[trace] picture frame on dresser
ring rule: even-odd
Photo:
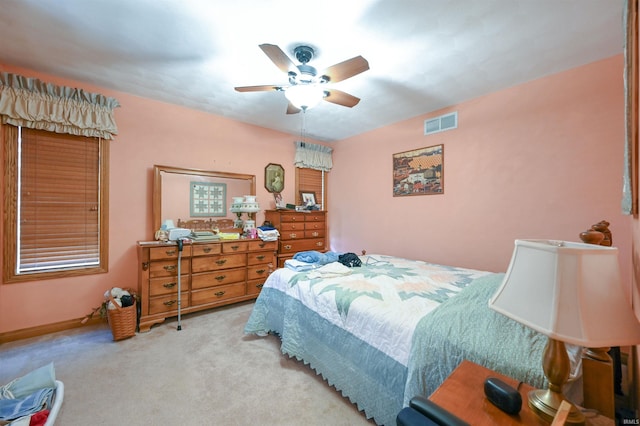
[[[315,192],[309,191],[300,191],[300,197],[303,205],[306,206],[315,206],[316,204],[316,199]]]
[[[273,192],[276,209],[284,209],[286,208],[286,204],[283,199],[282,194],[279,192]]]

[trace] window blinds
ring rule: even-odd
[[[100,260],[99,175],[99,139],[58,134],[21,128],[20,144],[22,162],[19,166],[20,177],[18,219],[18,273],[83,266],[99,265]]]

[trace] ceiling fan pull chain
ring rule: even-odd
[[[303,144],[305,142],[306,142],[306,109],[302,111],[302,125],[301,134]]]

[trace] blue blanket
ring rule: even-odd
[[[315,264],[322,265],[337,261],[339,257],[339,253],[333,252],[329,252],[323,253],[316,251],[304,251],[298,252],[292,258],[302,262]]]
[[[465,359],[471,361],[539,388],[547,385],[542,370],[542,354],[547,338],[527,327],[489,308],[488,301],[501,283],[504,274],[497,274],[477,279],[474,283],[463,290],[456,297],[446,301],[419,322],[415,330],[410,357],[407,384],[404,394],[404,404],[408,405],[410,398],[416,395],[429,396],[453,371]]]

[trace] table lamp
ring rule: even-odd
[[[501,286],[489,301],[490,308],[549,337],[543,355],[543,371],[549,383],[548,389],[531,391],[528,396],[528,406],[540,417],[549,423],[553,420],[564,398],[562,389],[570,374],[570,363],[564,342],[590,348],[633,345],[640,343],[640,323],[636,317],[622,287],[619,269],[617,248],[562,241],[536,240],[516,240],[511,261]],[[567,420],[567,424],[584,424],[586,418],[573,403]]]

